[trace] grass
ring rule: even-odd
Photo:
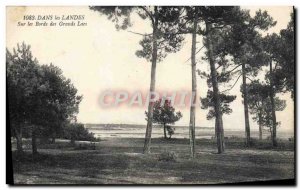
[[[270,143],[267,141],[254,141],[251,148],[246,148],[242,140],[238,139],[226,139],[226,152],[223,154],[216,154],[216,148],[214,140],[197,139],[196,146],[196,159],[189,159],[189,139],[175,139],[167,140],[158,138],[152,139],[151,154],[147,155],[141,154],[143,145],[143,139],[109,138],[95,143],[95,148],[90,149],[88,148],[80,149],[77,147],[88,147],[85,142],[77,143],[75,147],[70,145],[68,141],[58,141],[54,144],[44,144],[38,146],[40,152],[34,159],[31,155],[30,146],[26,146],[25,152],[22,156],[18,155],[13,150],[13,166],[15,183],[20,184],[190,184],[203,184],[226,183],[253,181],[288,179],[294,179],[294,146],[293,142],[285,141],[280,141],[278,149],[270,149]],[[169,153],[175,156],[169,162],[168,159],[160,159]],[[31,141],[26,141],[27,145],[29,145]]]

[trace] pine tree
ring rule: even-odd
[[[93,10],[100,12],[100,14],[106,15],[108,19],[115,23],[116,28],[124,30],[131,26],[130,17],[132,13],[136,13],[143,19],[147,19],[150,21],[152,29],[152,34],[138,34],[143,36],[143,39],[139,42],[143,49],[136,52],[137,56],[145,59],[151,62],[151,71],[150,94],[155,92],[156,64],[160,61],[167,56],[168,53],[175,52],[180,49],[183,38],[181,35],[178,35],[178,23],[181,7],[148,6],[128,7],[121,6],[119,7],[97,7],[89,7]],[[153,112],[154,104],[151,102],[149,102],[148,109],[148,116],[145,137],[144,147],[143,151],[145,154],[150,153],[150,149],[152,129],[153,117]]]
[[[164,136],[165,140],[167,137],[167,130],[169,133],[169,138],[171,138],[172,132],[172,128],[166,124],[173,124],[182,118],[182,115],[180,111],[179,112],[175,112],[175,108],[171,105],[171,101],[169,100],[165,100],[159,99],[154,103],[153,116],[153,123],[163,124]],[[148,114],[145,110],[146,120],[148,119]],[[164,100],[164,104],[163,102]]]

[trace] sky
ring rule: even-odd
[[[143,37],[127,31],[116,31],[114,24],[98,13],[90,10],[82,5],[72,7],[7,7],[6,38],[6,46],[10,51],[18,43],[24,42],[31,45],[33,56],[37,58],[40,64],[47,64],[52,63],[62,69],[65,76],[70,79],[83,97],[77,118],[79,122],[88,123],[107,123],[146,124],[144,111],[147,109],[147,105],[140,107],[130,107],[125,104],[119,107],[111,108],[104,108],[100,106],[100,96],[104,91],[109,90],[116,92],[121,90],[126,91],[131,95],[137,91],[147,93],[149,89],[150,81],[151,63],[135,55],[136,50],[140,50],[139,42]],[[162,62],[158,63],[156,70],[156,90],[162,92],[191,91],[191,68],[189,60],[191,47],[191,35],[187,35],[182,49],[178,53],[169,54]],[[87,26],[74,27],[44,26],[16,26],[23,19],[24,15],[84,15]],[[224,129],[244,129],[244,112],[240,90],[240,80],[230,92],[230,94],[237,95],[237,99],[231,104],[232,113],[223,117]],[[290,19],[291,7],[241,7],[249,10],[252,16],[258,9],[267,10],[278,24],[266,33],[277,33],[286,27]],[[288,93],[278,95],[287,101],[287,107],[283,112],[276,112],[277,119],[282,123],[277,131],[294,131],[294,104]],[[150,22],[142,21],[138,16],[132,16],[133,26],[128,30],[140,33],[151,33]],[[206,120],[207,110],[196,107],[196,126],[214,127],[214,121]],[[197,90],[200,97],[205,97],[207,92],[206,80],[197,76]],[[189,108],[179,108],[175,106],[175,109],[182,111],[183,117],[176,125],[189,125]],[[197,65],[197,69],[209,71],[209,66],[207,62],[200,61]],[[229,84],[220,85],[220,90],[229,88],[236,80],[232,80]],[[257,124],[251,120],[250,125],[252,130],[258,130]],[[203,50],[196,55],[199,61],[204,54]],[[200,48],[202,40],[198,35],[197,44]]]

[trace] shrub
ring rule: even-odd
[[[232,135],[228,138],[231,140],[240,140],[241,138],[237,136],[233,135]]]
[[[90,144],[83,143],[85,144],[80,144],[75,146],[74,150],[96,150],[96,144],[94,143],[88,143]]]
[[[63,127],[63,129],[62,138],[71,140],[72,142],[77,141],[94,141],[98,140],[93,136],[95,135],[87,130],[89,129],[84,128],[84,125],[79,123],[73,123]]]
[[[164,151],[164,152],[158,155],[158,161],[174,162],[176,162],[177,156],[175,152],[168,151]]]

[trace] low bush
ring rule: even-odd
[[[62,138],[71,140],[72,142],[77,141],[98,141],[99,139],[94,137],[94,133],[89,132],[88,129],[85,128],[83,124],[77,123],[73,123],[63,127]]]
[[[177,158],[177,156],[175,152],[168,151],[164,151],[164,152],[158,155],[158,161],[174,162],[176,162]]]
[[[96,144],[94,143],[87,143],[81,144],[81,143],[77,145],[76,145],[74,149],[75,150],[96,150]]]

